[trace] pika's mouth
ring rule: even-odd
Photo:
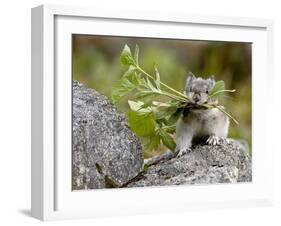
[[[189,105],[190,108],[195,109],[200,109],[207,108],[203,105],[207,103],[207,101],[203,102],[191,102]]]
[[[197,101],[192,101],[191,103],[195,106],[201,106],[208,103],[208,100],[204,101],[201,100]]]

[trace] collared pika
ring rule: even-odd
[[[229,122],[229,118],[222,112],[218,108],[214,108],[206,109],[199,106],[203,104],[209,102],[209,93],[215,85],[215,81],[213,77],[207,79],[197,78],[190,72],[186,82],[185,93],[189,99],[195,107],[190,109],[185,109],[177,123],[176,130],[176,142],[177,146],[178,156],[182,155],[189,151],[193,143],[197,140],[205,140],[207,144],[212,145],[217,145],[220,140],[226,140],[228,134]]]

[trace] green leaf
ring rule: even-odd
[[[142,82],[141,74],[140,74],[136,72],[134,72],[131,78],[131,82],[137,86],[139,86]]]
[[[140,81],[140,85],[138,87],[138,93],[136,94],[136,98],[139,99],[154,97],[161,95],[161,90],[159,90],[152,84],[148,78],[144,79],[141,79]]]
[[[128,45],[125,45],[123,49],[121,54],[120,59],[122,63],[122,64],[127,65],[135,65],[135,62],[132,56],[131,51]]]
[[[113,86],[111,97],[113,103],[114,103],[118,102],[121,98],[136,88],[136,85],[131,82],[130,82],[128,78],[124,76],[116,83]]]
[[[175,112],[169,117],[167,121],[167,125],[172,125],[176,124],[181,115],[183,111],[183,108],[179,108],[175,111],[177,112]]]
[[[112,90],[111,97],[112,101],[114,104],[119,101],[122,97],[126,95],[130,92],[137,87],[138,83],[136,82],[134,77],[136,76],[135,73],[136,69],[135,67],[131,65],[128,69],[123,75],[120,80],[119,80],[113,85]]]
[[[142,114],[151,114],[152,112],[152,108],[147,104],[141,101],[136,101],[138,102],[134,101],[128,100],[128,103],[131,110],[137,112],[141,115]]]
[[[161,81],[160,80],[160,75],[158,70],[156,66],[154,66],[155,72],[155,78],[156,76],[155,83],[158,90],[161,90],[160,85]]]
[[[225,85],[224,81],[221,80],[217,82],[216,83],[214,87],[211,91],[209,95],[210,98],[217,97],[221,95],[223,95],[228,92],[229,93],[235,92],[237,90],[225,90]]]
[[[159,107],[169,107],[173,106],[171,102],[170,103],[166,103],[158,101],[154,101],[153,100],[152,105]]]
[[[152,91],[146,89],[142,89],[138,88],[138,91],[135,96],[136,99],[141,100],[147,103],[149,102],[151,103],[153,99],[157,97],[157,96],[161,94],[157,93],[155,93]]]
[[[160,136],[158,134],[154,134],[156,135],[149,136],[142,138],[142,141],[144,145],[145,149],[150,150],[156,149],[160,144]]]
[[[170,134],[172,134],[176,132],[176,125],[174,124],[175,125],[168,126],[164,126],[163,129],[165,129],[166,132]]]
[[[138,91],[136,95],[137,100],[138,99],[142,99],[146,98],[146,99],[150,98],[150,99],[157,96],[162,94],[161,90],[157,89],[148,78],[141,78],[143,79],[139,79],[139,85],[137,89]]]
[[[130,127],[135,134],[140,137],[147,136],[153,136],[155,133],[155,129],[156,123],[153,117],[152,113],[145,113],[138,111],[129,111],[128,114],[128,119]]]
[[[164,145],[171,150],[174,151],[176,147],[175,141],[174,141],[173,137],[164,130],[162,129],[160,129],[159,132],[159,134]]]
[[[143,102],[139,101],[135,102],[137,101],[128,100],[128,104],[129,104],[131,110],[134,111],[138,111],[143,108],[141,107],[145,104]]]
[[[130,65],[128,69],[123,75],[122,77],[125,77],[132,78],[133,74],[134,75],[136,71],[136,67],[132,65]]]
[[[160,90],[156,87],[154,86],[150,80],[151,79],[146,78],[146,85],[147,89],[148,89],[152,92],[157,94],[161,94],[161,90]]]
[[[152,102],[153,106],[152,109],[154,113],[156,118],[158,119],[162,119],[170,116],[176,112],[178,108],[177,103],[175,103],[171,101],[166,103],[155,101]]]
[[[138,64],[139,66],[139,47],[136,43],[134,53],[134,60],[137,66]]]
[[[210,96],[212,96],[216,93],[220,91],[225,89],[225,85],[224,81],[220,80],[221,81],[217,81],[215,85],[211,91],[209,95]]]

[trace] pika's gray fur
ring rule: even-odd
[[[199,106],[207,102],[208,104],[209,99],[208,95],[211,90],[215,85],[215,81],[213,76],[208,79],[196,78],[195,75],[190,72],[186,82],[185,93],[193,104],[198,106],[194,108],[185,110],[177,123],[176,130],[176,140],[178,155],[182,155],[189,151],[193,143],[198,140],[205,140],[208,144],[213,145],[217,145],[220,140],[226,140],[228,133],[229,123],[229,119],[226,115],[216,108],[206,109]]]

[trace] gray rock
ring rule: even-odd
[[[125,116],[117,111],[115,107],[108,101],[106,97],[93,90],[87,88],[77,81],[73,81],[73,128],[72,173],[72,186],[73,190],[82,189],[107,188],[112,187],[118,187],[124,184],[128,181],[136,176],[142,170],[143,160],[141,143],[135,135],[129,128]]]
[[[165,153],[161,156],[147,160],[146,161],[146,167],[145,171],[125,186],[130,187],[141,187],[146,186],[169,185],[197,184],[224,183],[251,182],[252,178],[251,163],[251,159],[248,152],[248,147],[245,143],[229,139],[228,142],[223,142],[216,146],[212,146],[203,144],[195,146],[192,151],[180,157],[172,157],[170,152]]]

